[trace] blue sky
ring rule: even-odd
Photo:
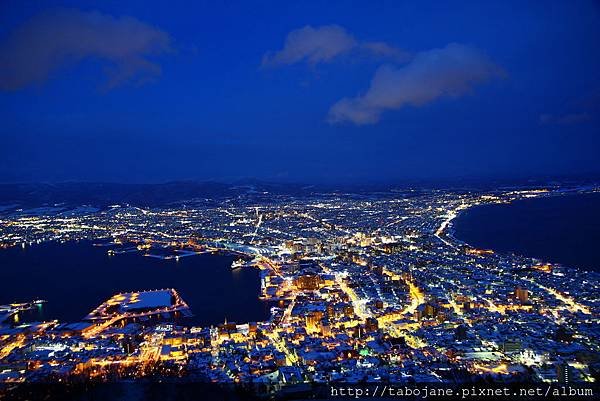
[[[155,4],[141,1],[45,2],[3,1],[0,8],[0,181],[89,181],[156,182],[187,179],[222,180],[251,177],[267,180],[314,182],[363,182],[450,178],[523,177],[545,175],[575,175],[599,172],[600,124],[600,7],[597,2],[576,1],[552,2],[404,2],[400,1],[262,2],[174,2]]]

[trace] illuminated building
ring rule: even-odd
[[[519,301],[523,303],[527,302],[529,298],[529,294],[528,290],[520,287],[517,287],[514,292],[514,295]]]

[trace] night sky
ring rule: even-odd
[[[545,175],[580,175],[600,172],[600,1],[506,1],[442,2],[364,1],[182,2],[114,1],[41,1],[3,0],[0,6],[0,182],[63,181],[157,182],[176,180],[207,180],[228,181],[246,177],[275,181],[328,183],[467,178],[515,178]]]

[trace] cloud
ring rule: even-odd
[[[312,65],[330,62],[338,56],[355,51],[365,51],[373,55],[389,57],[400,59],[406,59],[408,53],[382,42],[359,42],[343,28],[337,25],[328,25],[317,27],[307,26],[291,31],[286,38],[283,49],[275,52],[268,52],[263,57],[262,66],[280,66],[293,64],[304,61]]]
[[[161,73],[161,66],[151,61],[149,57],[170,51],[170,38],[168,34],[152,26],[131,17],[115,17],[97,12],[83,12],[75,10],[61,10],[35,16],[18,28],[0,44],[0,90],[16,90],[47,79],[51,73],[67,65],[71,65],[85,59],[96,59],[108,62],[106,87],[111,88],[125,82],[143,83],[156,77]]]
[[[539,116],[539,123],[542,125],[575,125],[585,123],[597,119],[598,115],[600,115],[600,91],[596,90],[588,95],[578,99],[572,100],[568,102],[568,110],[563,109],[563,112],[553,113],[544,113]]]
[[[351,122],[358,125],[371,124],[378,122],[382,113],[387,110],[396,110],[408,105],[421,106],[442,97],[458,97],[470,92],[475,85],[483,83],[495,77],[500,77],[504,75],[503,70],[492,62],[483,54],[477,50],[461,44],[452,43],[443,48],[420,52],[415,57],[410,63],[400,69],[389,65],[384,65],[377,70],[366,93],[357,97],[341,99],[330,108],[328,119],[330,123]]]
[[[544,114],[540,115],[539,120],[540,124],[547,125],[555,124],[562,125],[572,125],[581,123],[586,122],[592,119],[592,117],[589,113],[585,112],[581,112],[579,113],[571,113],[562,115]]]
[[[408,52],[405,51],[392,46],[384,42],[362,42],[359,46],[363,49],[375,55],[391,58],[398,62],[404,62],[409,60],[411,56]]]

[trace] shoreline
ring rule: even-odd
[[[91,249],[99,247],[93,242],[97,239],[75,239],[64,241],[53,239],[29,245],[24,249],[34,250],[48,246],[52,247],[69,245],[89,247]],[[120,259],[120,256],[130,255],[140,259],[140,263],[146,263],[142,260],[154,261],[159,264],[166,263],[170,265],[179,261],[174,258],[164,257],[148,257],[143,250],[135,249],[135,252],[119,253],[113,256],[107,256],[111,259],[115,260]],[[51,315],[42,316],[44,320],[53,321],[58,319],[61,323],[75,323],[82,320],[88,313],[103,302],[104,298],[98,298],[93,306],[88,310],[84,311],[80,318],[71,318],[63,316],[55,316],[57,311],[53,310]],[[261,298],[260,283],[260,274],[257,272],[256,283],[257,294],[254,299],[256,302],[256,307],[260,309],[270,309],[269,300]],[[225,256],[227,257],[239,254],[233,251],[222,250],[215,252],[202,252],[192,253],[184,256]],[[138,287],[135,283],[127,288],[120,289],[121,292],[126,291],[138,292],[151,288],[158,288],[161,286],[142,284]],[[208,326],[221,324],[216,320],[212,323],[202,323],[186,319],[184,319],[178,323],[187,327],[197,326]],[[267,310],[263,318],[252,317],[243,319],[243,322],[252,321],[268,321],[273,315]],[[48,303],[52,310],[54,306],[60,304],[51,299]],[[228,264],[225,265],[225,271],[234,279]],[[11,300],[7,298],[5,303],[8,304],[16,302],[16,298]],[[261,271],[258,268],[252,267],[251,270]],[[202,305],[195,308],[199,310],[202,310]],[[31,298],[24,294],[23,299]],[[193,313],[194,311],[194,305],[190,305]],[[195,318],[199,316],[199,313],[194,313]],[[228,315],[232,312],[226,312],[224,316]],[[46,298],[54,298],[48,297],[49,293],[46,293]],[[106,293],[106,296],[115,295]],[[41,293],[34,295],[39,297]],[[184,259],[195,259],[185,257]],[[20,252],[22,247],[18,247]],[[179,290],[178,286],[174,287]],[[185,298],[186,302],[190,302]]]
[[[456,222],[467,213],[478,208],[493,206],[505,206],[509,207],[527,201],[536,201],[570,197],[575,198],[583,196],[596,196],[600,197],[600,192],[595,190],[590,191],[574,192],[551,192],[544,195],[533,197],[516,199],[508,201],[500,201],[481,204],[470,205],[467,207],[459,210],[455,210],[454,216],[450,219],[445,221],[446,225],[443,231],[438,237],[444,237],[451,242],[453,246],[466,246],[473,249],[489,250],[495,253],[503,255],[511,255],[519,257],[532,259],[540,263],[545,263],[570,269],[576,269],[583,272],[598,272],[597,269],[580,266],[575,263],[569,263],[554,261],[552,257],[542,256],[533,256],[525,252],[521,252],[517,250],[499,250],[492,246],[481,247],[472,243],[467,240],[458,238],[456,234]],[[600,267],[600,260],[597,265]]]

